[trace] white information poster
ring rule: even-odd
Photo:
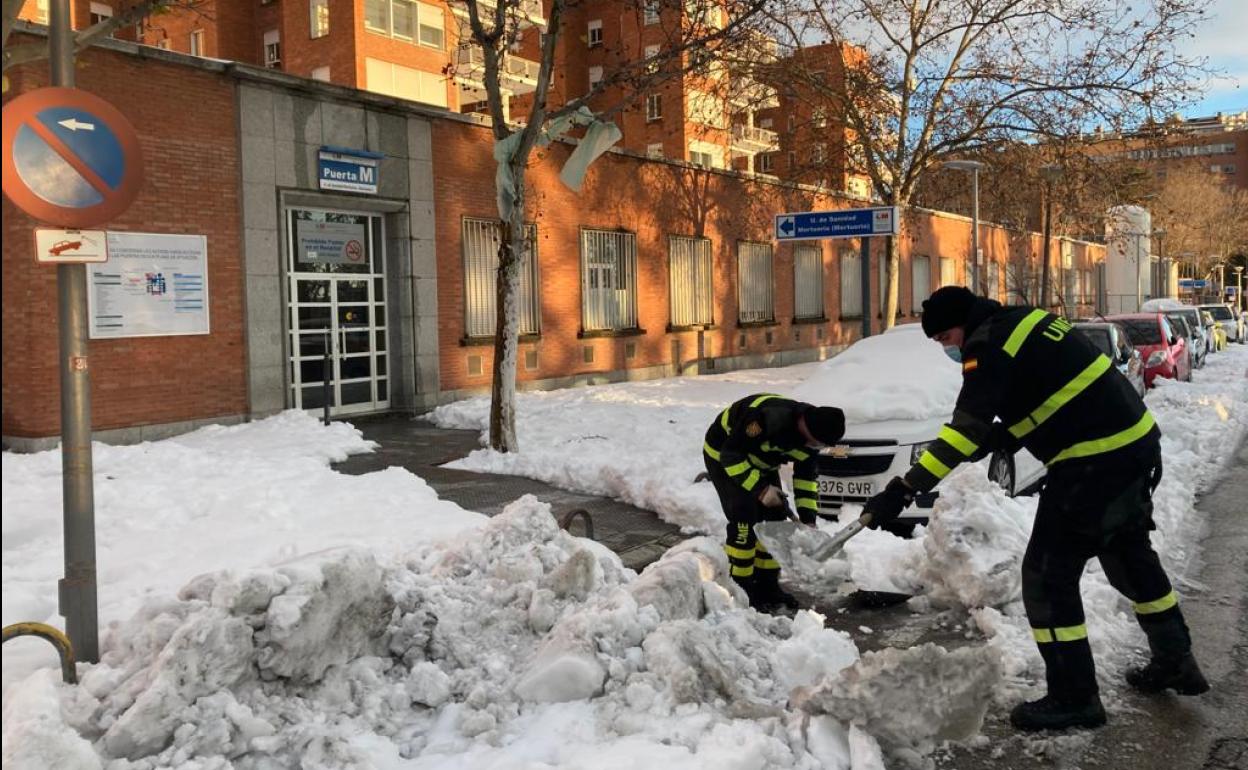
[[[207,236],[121,232],[108,232],[107,237],[109,258],[107,263],[87,265],[89,327],[91,339],[156,336],[209,334],[209,301],[207,271]]]

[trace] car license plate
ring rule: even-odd
[[[860,497],[871,497],[874,493],[874,484],[870,481],[857,481],[820,477],[818,483],[820,495],[826,495]]]

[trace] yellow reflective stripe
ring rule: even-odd
[[[1126,446],[1148,434],[1156,423],[1150,411],[1145,413],[1142,418],[1133,426],[1110,436],[1078,443],[1057,454],[1048,464],[1051,465],[1060,461],[1076,458],[1085,457],[1112,451]]]
[[[744,461],[731,466],[725,467],[725,472],[730,476],[737,476],[750,470],[750,464],[748,461]]]
[[[800,461],[808,459],[810,455],[806,452],[802,450],[798,449],[792,449],[787,452],[788,455]]]
[[[938,439],[943,440],[952,446],[966,457],[970,456],[978,449],[977,445],[962,434],[950,426],[947,425],[942,427],[938,434]]]
[[[1110,369],[1112,364],[1109,358],[1101,354],[1092,363],[1034,410],[1028,416],[1008,429],[1015,438],[1022,438],[1048,419],[1059,409],[1088,387]]]
[[[1038,643],[1067,642],[1076,641],[1087,638],[1087,632],[1086,625],[1082,624],[1076,626],[1049,628],[1032,628],[1033,639]]]
[[[938,480],[942,479],[950,473],[951,469],[934,456],[930,451],[925,451],[919,458],[919,464],[935,476]]]
[[[1015,357],[1027,337],[1037,324],[1048,314],[1045,310],[1035,309],[1021,320],[1011,333],[1003,347],[1004,352],[1011,357]]]
[[[747,577],[753,575],[754,571],[754,565],[752,564],[745,566],[739,566],[735,564],[731,566],[731,575],[738,577]]]
[[[794,478],[793,483],[794,489],[803,491],[818,492],[818,484],[814,481]]]
[[[755,549],[742,549],[731,545],[725,544],[724,549],[726,553],[729,557],[746,560],[751,560],[755,558]]]
[[[721,455],[719,451],[710,446],[709,443],[704,443],[704,451],[707,455],[713,459],[718,461]]]
[[[781,566],[778,561],[771,559],[766,559],[756,558],[754,562],[754,567],[757,569],[762,569],[779,570]]]
[[[818,504],[817,500],[809,498],[800,498],[796,500],[796,508],[806,508],[814,510],[818,510]]]
[[[731,429],[729,419],[730,408],[725,408],[720,415],[720,422],[722,427],[726,433],[730,433]]]
[[[749,462],[756,467],[762,470],[773,470],[778,466],[769,465],[760,458],[750,453],[748,457]]]
[[[780,396],[773,394],[765,394],[759,396],[751,402],[749,406],[753,409],[768,400],[780,398]]]
[[[758,470],[752,470],[749,475],[742,484],[743,488],[747,491],[752,491],[755,486],[761,477]]]
[[[1177,594],[1173,590],[1161,598],[1152,601],[1133,604],[1134,609],[1137,614],[1143,615],[1160,613],[1177,606],[1178,602]]]

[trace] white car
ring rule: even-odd
[[[1203,304],[1198,307],[1202,310],[1208,310],[1212,315],[1215,321],[1226,332],[1228,340],[1242,344],[1247,343],[1243,318],[1237,318],[1229,306],[1220,303],[1216,304]]]
[[[840,444],[822,451],[818,458],[819,513],[835,517],[844,503],[861,504],[884,487],[892,477],[903,475],[936,437],[941,427],[950,420],[962,380],[960,366],[945,356],[940,345],[925,338],[918,324],[907,324],[855,343],[846,351],[822,364],[814,375],[794,390],[793,397],[810,403],[840,407],[846,414],[846,434]],[[992,453],[988,474],[1013,496],[1035,489],[1046,468],[1025,449],[1012,454],[999,448]],[[904,535],[926,519],[940,488],[917,499],[889,529]]]

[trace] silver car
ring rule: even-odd
[[[1218,325],[1226,332],[1228,340],[1242,344],[1247,343],[1243,319],[1236,316],[1228,305],[1217,303],[1215,304],[1205,304],[1198,306],[1202,310],[1208,310]]]
[[[1125,329],[1117,323],[1105,321],[1077,322],[1074,327],[1080,330],[1098,350],[1111,359],[1120,373],[1125,377],[1139,395],[1143,397],[1146,390],[1143,362],[1140,353],[1132,344]]]

